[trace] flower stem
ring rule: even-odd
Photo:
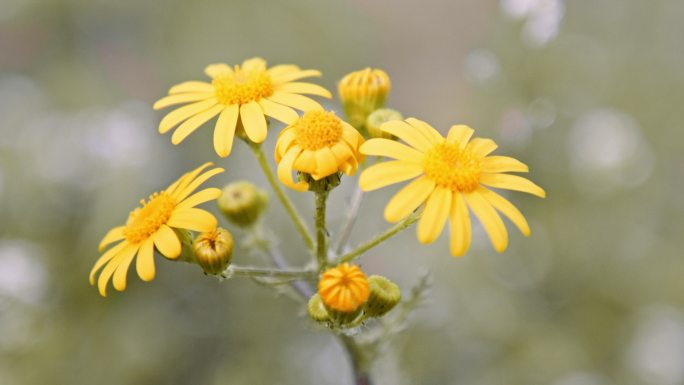
[[[315,214],[316,236],[316,254],[319,271],[323,271],[327,266],[328,259],[327,258],[327,241],[326,218],[326,204],[329,193],[327,190],[315,191],[315,204],[316,210]]]
[[[337,258],[335,264],[350,262],[357,258],[365,252],[369,250],[393,236],[399,232],[407,228],[414,223],[420,218],[420,212],[416,211],[397,224],[380,234],[348,253]]]
[[[272,171],[264,153],[260,145],[252,142],[248,142],[249,147],[251,148],[268,181],[289,215],[291,219],[300,233],[308,249],[313,251],[314,245],[313,240],[306,225],[294,206],[282,189],[276,180],[275,176]]]
[[[357,185],[350,200],[345,222],[340,232],[340,235],[335,250],[336,254],[338,255],[344,252],[346,247],[354,225],[359,212],[363,195],[363,192],[357,184]]]
[[[317,272],[310,269],[294,269],[286,270],[270,268],[265,268],[230,265],[226,271],[227,276],[253,277],[268,278],[284,278],[306,280],[314,280],[317,276]]]
[[[354,385],[373,385],[368,371],[369,362],[364,356],[362,349],[353,337],[343,334],[338,334],[339,339],[346,350],[350,360],[353,373]]]

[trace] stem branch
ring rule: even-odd
[[[316,254],[319,271],[323,271],[327,265],[327,244],[326,215],[326,204],[329,193],[328,191],[315,191],[315,201],[316,211],[315,215],[316,235]]]

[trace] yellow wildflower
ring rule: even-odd
[[[121,241],[106,251],[97,261],[90,273],[90,283],[94,286],[96,273],[104,266],[98,278],[98,287],[101,295],[106,296],[107,283],[113,277],[113,286],[119,291],[125,290],[128,268],[137,254],[136,269],[139,277],[144,281],[151,281],[155,275],[155,266],[153,256],[155,247],[165,258],[175,259],[180,256],[182,247],[180,239],[174,229],[184,229],[203,232],[211,231],[216,228],[217,220],[211,213],[193,206],[216,199],[222,194],[219,188],[207,188],[193,194],[199,186],[213,176],[224,171],[221,167],[202,172],[212,164],[207,163],[181,177],[166,189],[151,195],[147,201],[141,200],[141,206],[132,211],[125,225],[112,228],[102,240],[99,246],[100,253],[109,245],[115,242]]]
[[[348,175],[354,175],[363,156],[359,152],[359,147],[364,140],[360,133],[350,125],[339,118],[332,112],[320,111],[311,111],[305,113],[302,117],[286,128],[279,135],[275,149],[275,159],[278,164],[277,174],[282,183],[298,191],[306,191],[310,185],[304,181],[294,182],[293,177],[294,170],[311,175],[314,180],[319,180],[341,171]]]
[[[278,65],[267,69],[265,60],[259,58],[252,58],[233,68],[225,64],[213,64],[206,67],[205,74],[212,78],[211,83],[202,81],[187,81],[171,87],[169,95],[157,101],[154,105],[154,109],[160,109],[173,105],[190,103],[171,112],[161,120],[158,131],[163,134],[179,125],[172,136],[172,144],[178,144],[199,127],[218,115],[214,133],[214,147],[217,154],[223,158],[230,154],[236,128],[239,120],[246,135],[252,142],[260,143],[265,140],[267,133],[266,115],[288,124],[299,118],[294,108],[304,111],[322,109],[321,104],[300,94],[310,94],[330,98],[332,94],[323,87],[309,83],[295,81],[304,78],[322,75],[316,70],[302,70],[296,65]]]
[[[527,172],[529,167],[514,158],[503,156],[488,156],[498,147],[491,139],[477,138],[471,139],[474,130],[464,125],[452,126],[446,138],[427,123],[410,117],[404,121],[392,121],[380,126],[383,131],[399,138],[409,145],[386,139],[370,139],[360,148],[363,154],[383,156],[396,159],[369,167],[360,176],[360,186],[365,191],[373,190],[392,184],[416,178],[396,194],[387,205],[384,212],[385,218],[390,222],[398,222],[410,214],[424,202],[425,208],[417,228],[417,235],[420,243],[431,243],[439,236],[448,218],[450,225],[450,249],[453,256],[462,256],[468,250],[471,238],[471,226],[468,208],[472,211],[482,224],[496,250],[503,253],[508,243],[508,233],[497,211],[510,219],[526,237],[530,234],[528,223],[518,209],[500,195],[484,186],[525,192],[545,198],[544,190],[529,180],[506,172]]]

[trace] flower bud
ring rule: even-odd
[[[200,265],[206,274],[217,275],[223,273],[231,262],[234,243],[232,235],[226,230],[222,228],[218,228],[213,231],[198,234],[194,241],[193,246],[196,262]]]
[[[345,263],[327,270],[322,275],[318,287],[318,292],[333,322],[343,325],[352,321],[357,318],[369,296],[369,285],[365,274],[356,266]]]
[[[351,125],[358,129],[363,128],[370,113],[384,106],[385,100],[391,88],[391,84],[389,76],[382,70],[378,69],[365,68],[363,70],[352,72],[343,77],[338,86],[338,93],[344,108],[347,119]]]
[[[364,307],[364,311],[367,316],[374,317],[379,317],[387,313],[395,307],[401,301],[401,292],[399,287],[388,279],[384,277],[376,275],[373,275],[368,278],[370,293],[368,300]]]
[[[379,138],[394,139],[393,135],[380,130],[381,125],[387,122],[395,120],[402,120],[403,118],[402,114],[398,111],[392,109],[382,108],[374,111],[369,115],[366,121],[366,129],[370,138]]]
[[[330,317],[318,293],[315,293],[310,299],[308,303],[308,312],[310,317],[314,320],[321,323],[330,321]]]
[[[251,183],[246,181],[239,181],[226,185],[223,189],[223,193],[217,202],[219,209],[230,222],[241,227],[248,227],[253,225],[257,222],[267,205],[268,201],[268,196],[265,191],[261,190]]]

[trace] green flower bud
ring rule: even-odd
[[[364,311],[367,316],[374,317],[379,317],[387,313],[395,307],[401,301],[401,292],[399,286],[384,277],[376,275],[372,275],[368,279],[370,290],[369,298],[364,307]]]
[[[224,187],[222,196],[218,199],[217,203],[220,210],[230,222],[240,227],[250,227],[256,223],[267,206],[268,200],[268,196],[265,191],[261,190],[251,183],[246,181],[239,181],[227,185]]]
[[[195,260],[202,268],[206,274],[218,275],[224,272],[231,261],[232,257],[234,242],[231,233],[222,228],[217,228],[216,230],[204,233],[200,233],[195,239],[193,244],[193,248],[195,255]]]
[[[314,320],[322,323],[330,321],[330,317],[318,293],[315,293],[310,299],[308,303],[308,312],[310,317]]]
[[[379,138],[394,139],[393,135],[380,130],[381,125],[387,122],[395,120],[402,120],[403,118],[402,114],[398,111],[392,109],[388,109],[379,109],[372,112],[368,117],[366,121],[366,126],[368,134],[370,138]]]

